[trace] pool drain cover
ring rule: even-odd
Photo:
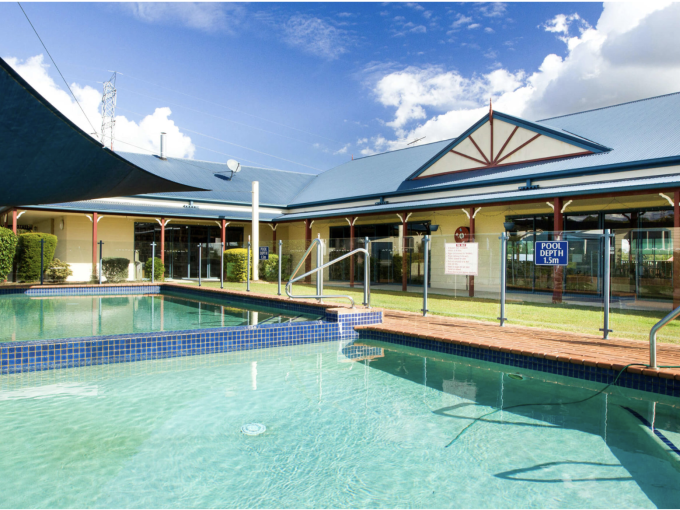
[[[510,373],[506,375],[512,379],[518,380],[522,380],[525,378],[520,374],[514,373]]]
[[[265,432],[266,428],[263,424],[257,423],[249,423],[251,424],[246,424],[242,426],[241,431],[245,434],[251,436],[256,436],[261,434]]]

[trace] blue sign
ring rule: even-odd
[[[535,244],[535,264],[538,265],[561,266],[566,266],[568,262],[568,241],[537,241]]]
[[[260,247],[259,250],[259,260],[268,260],[269,258],[269,247]]]

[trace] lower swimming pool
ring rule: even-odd
[[[224,297],[212,297],[206,293],[196,296],[162,289],[162,293],[153,294],[105,295],[30,295],[20,294],[0,296],[0,342],[54,339],[168,331],[193,330],[234,326],[252,326],[262,324],[274,324],[291,321],[320,320],[320,314],[291,312],[254,304],[244,305],[230,301]]]
[[[389,344],[360,340],[354,345],[332,342],[10,375],[0,377],[0,475],[3,507],[430,507],[669,508],[680,504],[680,458],[669,444],[680,444],[680,412],[678,399],[614,387],[595,395],[604,385],[545,373],[522,371],[496,364]],[[252,437],[240,431],[246,424],[263,424],[266,431]],[[507,410],[511,405],[541,403]],[[580,404],[567,403],[596,395]]]

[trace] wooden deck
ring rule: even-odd
[[[509,325],[502,327],[494,323],[437,316],[422,317],[421,314],[388,310],[384,310],[384,324],[357,327],[356,330],[369,330],[396,334],[517,354],[609,369],[620,370],[630,363],[648,364],[649,360],[649,343],[640,341],[611,339],[606,341],[597,336],[521,326]],[[657,347],[657,365],[669,365],[680,366],[680,346],[659,343]],[[649,376],[680,380],[680,369],[662,369],[654,370],[643,367],[629,367],[627,371],[633,373],[642,373]]]

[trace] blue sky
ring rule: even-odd
[[[513,3],[505,4],[453,3],[391,4],[363,3],[144,4],[28,3],[23,6],[97,129],[101,122],[96,112],[102,85],[112,70],[121,71],[117,81],[118,96],[116,150],[156,151],[159,131],[168,130],[172,154],[219,162],[233,156],[244,164],[314,173],[341,164],[350,158],[402,147],[417,137],[426,143],[456,136],[483,114],[492,96],[497,110],[534,119],[680,90],[677,57],[662,55],[664,37],[672,41],[672,24],[678,21],[678,7],[667,4],[627,7],[621,4],[577,3]],[[87,125],[64,91],[65,87],[16,3],[1,3],[0,8],[0,53],[52,102],[85,129]],[[638,63],[626,59],[634,46]],[[653,33],[658,42],[643,42]]]

